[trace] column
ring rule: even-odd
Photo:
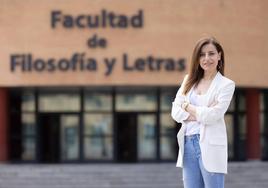
[[[246,94],[246,106],[247,134],[247,158],[250,159],[260,159],[260,111],[260,107],[259,90],[257,89],[247,89]]]
[[[8,143],[7,139],[8,133],[8,96],[8,90],[5,88],[0,88],[0,162],[7,161],[8,159]]]

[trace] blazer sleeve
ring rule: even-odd
[[[217,102],[217,104],[215,106],[211,107],[202,106],[196,107],[196,119],[204,125],[213,124],[220,119],[224,117],[224,115],[228,108],[232,98],[235,88],[235,83],[232,81],[231,81],[219,90],[218,96],[216,100]]]
[[[182,82],[181,86],[177,92],[176,96],[173,102],[172,101],[172,106],[171,115],[174,120],[179,123],[181,123],[188,118],[190,114],[181,108],[181,104],[185,101],[186,101],[186,96],[182,94],[184,86],[186,82],[188,76],[187,74],[184,78],[183,82]]]

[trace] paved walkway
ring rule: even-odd
[[[73,164],[45,165],[35,164],[31,165],[27,164],[20,165],[8,164],[0,164],[0,188],[182,188],[182,180],[181,169],[174,167],[174,163],[163,163],[161,164]],[[229,163],[229,173],[226,177],[226,188],[268,188],[268,162],[254,162]]]

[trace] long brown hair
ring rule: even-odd
[[[222,47],[218,41],[213,37],[207,37],[199,40],[196,45],[193,52],[191,62],[189,75],[184,88],[183,94],[186,95],[195,84],[198,84],[203,77],[204,75],[204,71],[201,67],[199,63],[200,56],[202,47],[208,44],[213,44],[215,47],[217,51],[217,52],[221,54],[221,58],[218,63],[217,67],[217,71],[219,71],[223,76],[224,74],[224,64],[225,66],[224,59],[224,51]]]

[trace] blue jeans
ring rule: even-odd
[[[196,135],[185,136],[183,166],[183,176],[184,188],[224,188],[224,174],[222,173],[216,173],[208,172],[204,167],[202,162],[201,153],[199,142],[200,137],[199,134],[194,134]]]

